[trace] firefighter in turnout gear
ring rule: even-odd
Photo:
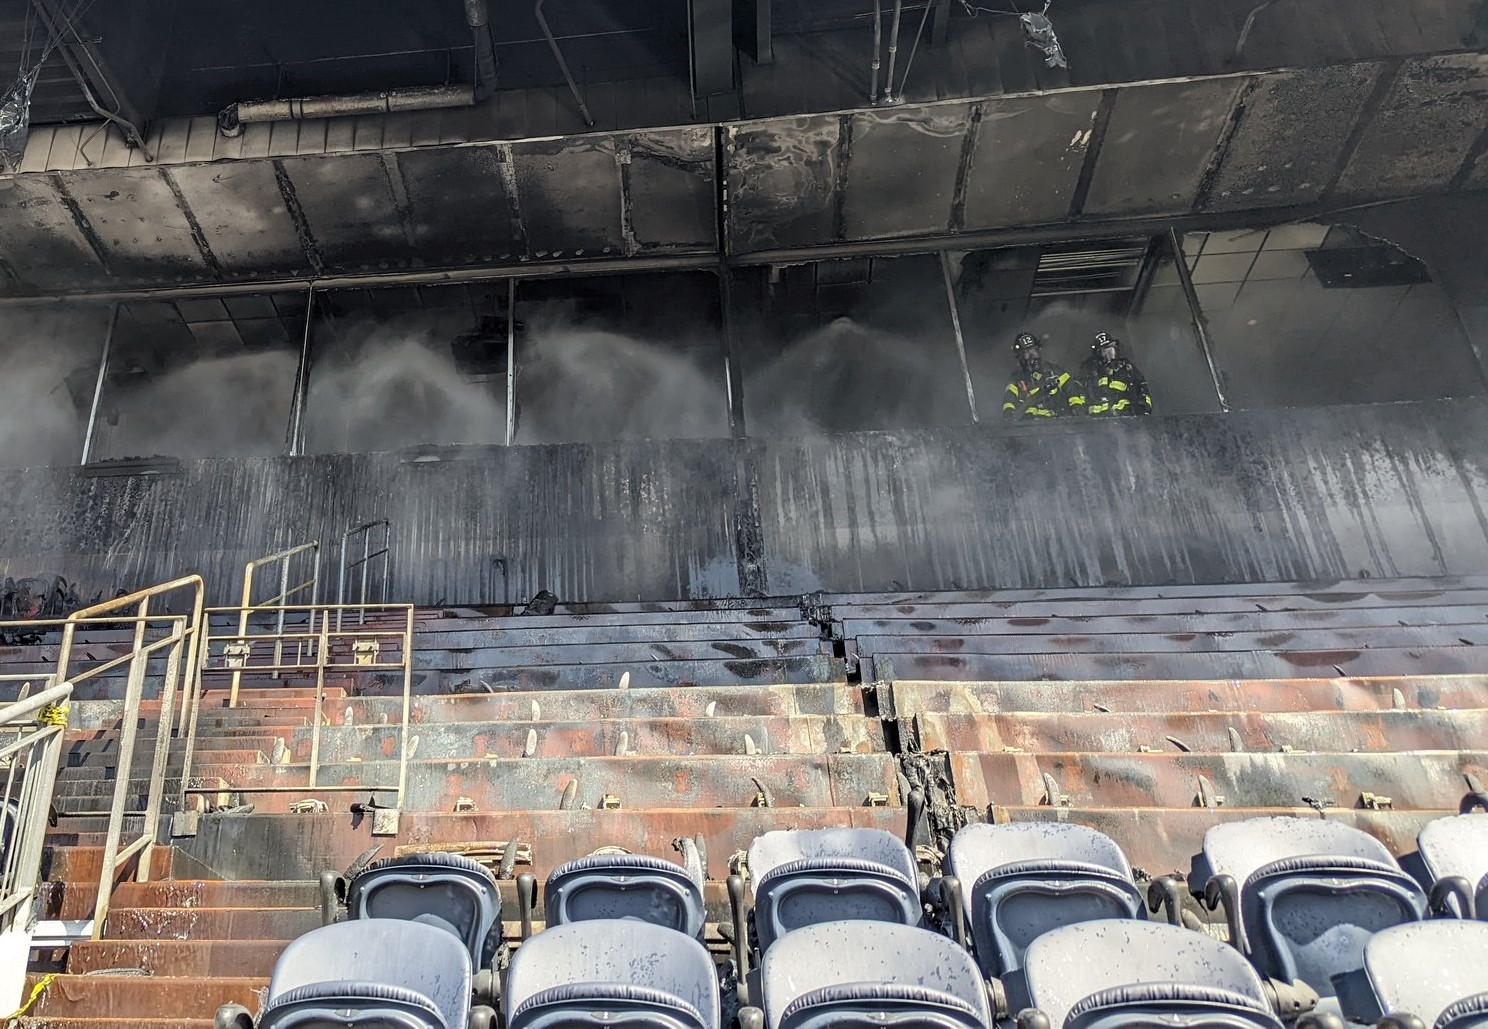
[[[1093,416],[1143,416],[1152,414],[1153,404],[1145,376],[1130,360],[1121,355],[1121,342],[1106,332],[1096,334],[1092,347],[1092,354],[1081,369],[1085,382],[1086,412]]]
[[[1021,367],[1008,386],[1003,407],[1004,416],[1008,418],[1051,418],[1082,411],[1087,401],[1080,382],[1062,369],[1042,360],[1040,344],[1036,337],[1028,333],[1018,335],[1013,346]]]

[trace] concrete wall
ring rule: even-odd
[[[1488,566],[1488,399],[1161,418],[1119,425],[1085,423],[835,435],[813,439],[610,444],[479,450],[448,461],[417,463],[395,454],[183,463],[178,474],[93,478],[74,468],[0,471],[0,575],[64,574],[87,594],[201,570],[219,601],[232,599],[244,560],[314,536],[329,540],[354,521],[390,516],[395,521],[395,597],[425,604],[517,601],[546,586],[567,600],[659,599],[737,595],[741,583],[769,592],[1036,587],[1473,574]]]

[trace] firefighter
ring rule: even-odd
[[[1004,416],[1010,418],[1050,418],[1081,411],[1085,408],[1086,398],[1079,381],[1060,368],[1042,360],[1040,343],[1033,334],[1023,333],[1014,340],[1013,349],[1019,360],[1020,369],[1008,386],[1003,408]]]
[[[1153,404],[1146,379],[1140,370],[1122,354],[1120,341],[1105,331],[1096,335],[1092,344],[1092,352],[1082,368],[1085,386],[1086,412],[1093,416],[1143,416],[1152,414]]]

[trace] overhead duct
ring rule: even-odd
[[[219,129],[228,137],[238,136],[246,124],[461,108],[473,106],[479,100],[490,96],[496,86],[497,64],[494,43],[490,28],[487,0],[464,0],[466,19],[473,35],[475,62],[475,83],[471,85],[451,85],[436,87],[421,87],[361,94],[320,96],[241,102],[225,108],[218,116]]]

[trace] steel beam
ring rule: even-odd
[[[119,303],[115,302],[112,306],[109,322],[105,337],[85,434],[80,463],[85,466],[90,463],[95,439],[96,424],[111,359],[112,344],[119,314]]]
[[[507,358],[505,446],[514,446],[516,426],[516,374],[515,351],[515,307],[517,279],[513,278],[507,281]]]
[[[312,332],[315,307],[315,290],[313,286],[308,290],[306,311],[302,337],[302,342],[295,380],[290,423],[286,449],[288,457],[303,456],[305,448],[305,433],[304,420],[311,363]]]
[[[1209,371],[1219,405],[1222,411],[1228,412],[1230,407],[1224,391],[1219,371],[1215,362],[1207,326],[1207,319],[1200,304],[1177,230],[1169,226],[1166,236],[1171,257],[1174,261],[1180,282],[1189,307],[1195,331]]]
[[[945,287],[958,358],[963,376],[972,423],[980,423],[979,415],[974,386],[967,359],[963,333],[950,266],[949,254],[943,250],[939,254],[939,262]]]

